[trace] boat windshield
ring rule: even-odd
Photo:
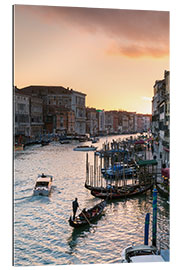
[[[36,185],[36,187],[48,187],[48,182],[37,182]]]

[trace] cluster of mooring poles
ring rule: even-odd
[[[94,160],[93,165],[90,164],[87,152],[86,157],[86,179],[85,186],[96,188],[103,188],[110,184],[119,187],[127,185],[137,185],[142,183],[149,182],[157,172],[155,169],[156,164],[152,163],[146,164],[146,163],[142,165],[138,156],[140,149],[141,149],[143,153],[146,152],[146,147],[141,144],[137,149],[137,144],[133,143],[135,142],[131,135],[130,139],[113,141],[111,143],[107,142],[102,145],[102,150],[94,152]],[[143,154],[143,160],[146,160],[146,155]]]

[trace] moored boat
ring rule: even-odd
[[[78,146],[73,149],[75,151],[94,151],[98,148],[97,147],[85,145],[84,146],[82,145],[83,146]]]
[[[49,141],[41,141],[41,146],[45,146],[49,144]]]
[[[107,189],[99,190],[93,189],[91,190],[91,194],[96,197],[103,199],[110,199],[108,200],[117,199],[126,198],[131,197],[136,195],[141,194],[149,190],[153,187],[153,184],[150,184],[152,183],[144,185],[124,186],[118,189],[112,188],[114,189]]]
[[[91,225],[91,222],[93,222],[99,218],[101,216],[106,205],[106,201],[103,201],[97,204],[93,207],[87,210],[83,209],[83,211],[73,220],[71,215],[70,217],[68,221],[69,221],[69,225],[75,228],[80,228],[87,225]]]
[[[95,137],[92,139],[92,143],[97,143],[99,140],[100,139]]]
[[[153,246],[143,245],[138,245],[136,246],[129,246],[122,251],[123,264],[124,263],[131,263],[150,262],[163,262],[165,261],[161,255],[160,255],[158,250],[157,248]]]
[[[131,176],[136,174],[136,170],[135,166],[130,166],[127,164],[114,164],[114,166],[112,167],[110,167],[106,169],[103,168],[101,171],[104,177],[109,178],[113,178],[118,176],[119,177],[127,176]]]
[[[33,190],[33,194],[35,195],[39,195],[48,196],[50,193],[52,185],[53,177],[51,175],[47,175],[41,174],[43,175],[39,175],[36,181],[35,186]]]
[[[60,142],[59,140],[60,144],[69,144],[71,142],[68,140],[60,140]]]
[[[15,144],[14,150],[16,151],[20,151],[24,150],[24,144]]]
[[[145,218],[144,237],[144,244],[138,245],[133,245],[129,246],[124,249],[123,250],[121,254],[123,260],[120,262],[126,263],[155,262],[168,262],[169,260],[169,249],[162,249],[160,244],[160,247],[158,250],[157,246],[157,192],[156,188],[154,188],[153,193],[153,208],[152,229],[152,245],[148,245],[149,235],[150,214],[151,213],[147,213]]]
[[[161,194],[168,199],[169,199],[169,186],[168,186],[163,183],[156,183],[156,187],[160,194]]]

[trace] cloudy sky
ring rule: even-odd
[[[86,105],[100,109],[121,109],[143,113],[151,113],[151,102],[155,80],[163,79],[164,75],[164,70],[169,70],[169,12],[163,11],[142,11],[134,10],[79,8],[64,7],[34,6],[16,5],[14,11],[14,83],[19,88],[30,85],[58,85],[72,88],[87,94]]]

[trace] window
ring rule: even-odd
[[[160,108],[160,113],[163,113],[164,111],[164,106],[163,104]]]
[[[18,110],[24,110],[26,106],[27,105],[23,104],[19,103],[18,106]]]

